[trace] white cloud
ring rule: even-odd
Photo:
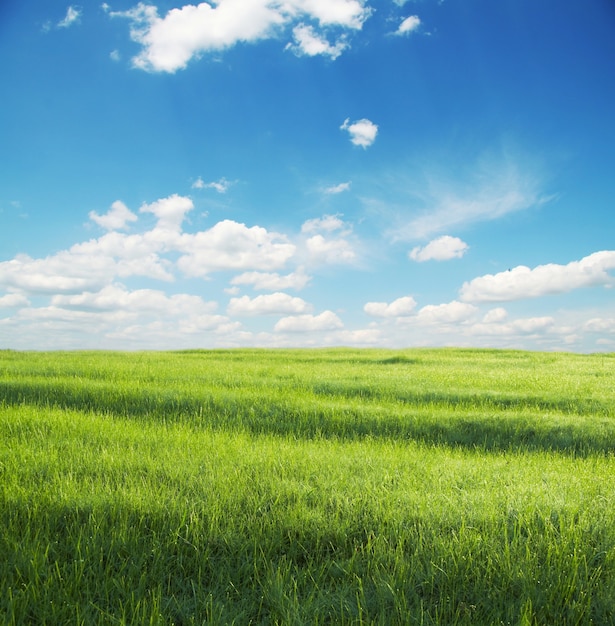
[[[124,286],[120,284],[112,284],[106,286],[97,292],[84,292],[80,294],[68,295],[56,295],[51,298],[51,306],[81,310],[104,311],[114,311],[123,310],[133,312],[147,312],[168,315],[205,314],[211,313],[217,309],[217,303],[207,303],[198,296],[186,294],[166,295],[163,291],[150,289],[141,289],[130,291]]]
[[[543,317],[522,318],[506,323],[478,323],[473,325],[468,331],[470,335],[475,335],[507,337],[511,338],[526,335],[542,335],[549,332],[554,328],[555,322],[554,318],[550,316],[541,316]]]
[[[109,211],[103,215],[99,215],[94,211],[89,212],[89,218],[104,229],[109,230],[121,230],[126,228],[128,222],[135,222],[139,218],[124,205],[120,200],[113,202]]]
[[[433,240],[423,247],[414,247],[409,254],[409,258],[418,262],[422,262],[430,260],[435,260],[439,261],[448,260],[455,258],[460,258],[468,251],[468,245],[459,238],[446,235]]]
[[[338,215],[325,215],[320,218],[314,218],[306,221],[302,224],[301,231],[304,233],[311,233],[324,232],[329,233],[338,230],[345,230],[346,226],[345,224]]]
[[[213,189],[219,193],[223,194],[227,192],[230,187],[233,183],[225,178],[224,177],[217,181],[213,181],[206,184],[200,176],[192,185],[192,188],[201,189],[205,189],[209,188]]]
[[[465,322],[476,316],[478,312],[478,308],[473,305],[456,301],[438,305],[428,305],[423,307],[418,311],[417,316],[418,321],[428,324],[453,324]]]
[[[120,52],[116,49],[111,52],[109,56],[110,56],[111,60],[117,62],[121,60],[121,56]]]
[[[152,213],[158,220],[155,231],[165,231],[165,233],[179,233],[186,214],[194,208],[193,201],[189,198],[180,196],[174,193],[173,195],[156,201],[150,204],[143,204],[140,209],[140,213]]]
[[[324,193],[329,194],[338,194],[349,190],[351,185],[350,181],[342,183],[337,185],[331,186],[324,189]]]
[[[287,237],[258,226],[249,227],[231,220],[223,220],[208,230],[193,234],[183,234],[176,248],[183,253],[177,263],[178,268],[188,276],[205,276],[213,271],[228,270],[261,270],[266,271],[280,269],[295,254],[296,246],[288,241]]]
[[[584,323],[584,330],[591,332],[598,332],[615,333],[615,318],[593,318]]]
[[[329,265],[334,264],[345,264],[354,263],[357,259],[357,255],[351,243],[347,240],[343,238],[333,239],[327,239],[319,234],[311,237],[306,240],[306,247],[309,259],[312,263]]]
[[[22,294],[18,293],[10,293],[0,297],[0,308],[15,308],[30,305],[30,302],[26,296]]]
[[[281,275],[277,273],[255,272],[246,272],[235,277],[230,281],[231,285],[250,285],[257,290],[268,290],[272,291],[291,288],[290,289],[300,290],[304,288],[312,278],[305,273],[304,269],[301,267],[294,272],[285,275]]]
[[[600,251],[566,265],[551,264],[541,265],[531,269],[525,266],[518,266],[510,270],[493,275],[484,275],[463,284],[460,293],[461,299],[467,302],[508,301],[568,292],[574,289],[597,286],[609,286],[615,283],[614,279],[607,271],[615,268],[615,251]]]
[[[329,331],[343,328],[343,323],[336,314],[330,311],[325,311],[318,315],[312,315],[308,314],[285,317],[279,320],[273,329],[277,332],[295,332],[299,333],[306,332]]]
[[[293,26],[296,43],[293,48],[306,54],[327,54],[334,59],[347,46],[342,36],[333,47],[311,26],[302,25],[301,20],[316,20],[321,28],[333,27],[349,30],[358,30],[371,13],[362,0],[219,0],[214,4],[203,3],[171,9],[163,18],[159,16],[156,7],[140,3],[128,11],[110,12],[111,16],[128,18],[131,22],[131,38],[142,46],[142,50],[133,60],[134,66],[145,70],[173,72],[185,68],[190,60],[204,53],[223,50],[240,42],[249,43],[282,36],[289,26]]]
[[[311,306],[302,299],[297,297],[293,297],[285,293],[277,292],[276,293],[258,296],[252,299],[247,296],[231,299],[227,308],[228,315],[246,315],[250,316],[259,315],[284,314],[302,314],[312,309]]]
[[[78,9],[73,6],[69,6],[66,15],[64,19],[57,23],[58,28],[66,28],[79,21],[82,11]]]
[[[428,175],[425,183],[417,185],[409,190],[413,202],[419,201],[426,208],[410,220],[401,215],[396,226],[388,233],[393,241],[407,241],[425,238],[437,233],[477,222],[495,220],[512,213],[540,206],[551,199],[540,192],[539,165],[532,169],[523,163],[521,156],[516,163],[509,155],[502,157],[485,157],[473,166],[473,171],[453,182],[439,175]]]
[[[393,317],[404,317],[412,314],[417,304],[415,300],[410,296],[406,296],[398,298],[389,304],[385,302],[369,302],[364,305],[364,310],[368,315],[376,317],[384,317],[388,318]]]
[[[345,130],[349,133],[352,144],[366,148],[370,146],[375,142],[378,131],[378,126],[369,120],[364,118],[351,123],[348,117],[340,127],[341,130]]]
[[[421,26],[421,21],[418,16],[414,15],[408,17],[403,20],[395,33],[397,35],[406,35],[417,30]]]
[[[334,60],[340,56],[349,46],[345,38],[341,37],[332,45],[324,36],[317,33],[311,25],[300,24],[293,29],[294,44],[288,44],[286,48],[291,50],[299,56],[315,56],[320,55],[327,56]]]
[[[506,310],[501,307],[496,307],[498,308],[491,309],[485,314],[482,321],[487,324],[492,324],[499,323],[503,321],[507,318],[508,314]]]

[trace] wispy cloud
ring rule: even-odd
[[[414,183],[408,194],[409,198],[414,204],[419,203],[425,207],[408,220],[406,210],[397,215],[395,228],[388,233],[393,241],[409,241],[425,238],[443,231],[464,227],[473,223],[498,219],[508,214],[540,206],[553,198],[542,192],[542,183],[539,175],[512,158],[486,158],[477,164],[472,171],[455,179],[451,179],[446,176],[430,174],[426,176],[426,184]]]
[[[208,182],[204,182],[202,178],[198,177],[196,181],[192,184],[192,188],[199,189],[213,189],[219,193],[223,194],[227,192],[228,190],[234,183],[230,181],[223,177],[217,181]]]
[[[350,180],[347,182],[340,183],[337,185],[331,186],[324,189],[324,193],[332,195],[341,193],[350,190],[351,184]]]
[[[82,10],[73,6],[69,6],[66,15],[63,20],[59,21],[57,25],[60,28],[67,28],[79,21],[82,14]]]

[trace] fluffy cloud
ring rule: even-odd
[[[348,45],[342,37],[333,45],[329,44],[322,33],[317,33],[313,26],[305,25],[302,20],[315,20],[321,29],[333,27],[349,30],[358,30],[371,13],[362,0],[286,0],[282,2],[275,0],[219,0],[214,4],[203,3],[171,9],[163,18],[159,16],[156,8],[142,3],[127,11],[108,13],[112,16],[128,18],[131,22],[131,38],[142,46],[142,51],[132,60],[135,66],[144,70],[174,72],[185,67],[191,59],[204,53],[223,50],[240,42],[251,43],[264,39],[278,37],[290,26],[294,26],[295,45],[289,46],[297,52],[310,55],[323,54],[336,58]]]
[[[88,292],[72,295],[57,295],[51,298],[51,306],[82,310],[101,311],[113,311],[122,310],[134,312],[143,312],[158,313],[166,315],[184,315],[189,312],[193,314],[207,314],[213,312],[217,307],[216,303],[207,303],[198,296],[186,294],[179,294],[168,296],[160,290],[144,289],[130,291],[120,284],[113,284],[106,286],[98,292]]]
[[[310,310],[311,306],[302,299],[297,297],[292,297],[286,293],[276,292],[276,293],[258,296],[252,299],[247,296],[231,299],[227,308],[228,315],[249,315],[292,314],[302,314]]]
[[[366,148],[372,145],[376,138],[378,131],[378,126],[369,120],[364,118],[351,123],[348,117],[340,127],[340,129],[348,132],[350,136],[351,142],[355,145]]]
[[[231,285],[250,285],[257,290],[268,290],[272,291],[291,288],[297,290],[303,289],[312,278],[304,272],[304,268],[298,268],[296,271],[286,275],[281,275],[277,273],[255,272],[246,272],[235,277],[230,281]]]
[[[364,310],[368,315],[376,317],[402,317],[411,315],[416,307],[416,301],[410,296],[405,296],[397,299],[389,304],[385,302],[369,302],[364,305]]]
[[[89,218],[104,229],[109,230],[121,230],[126,228],[128,222],[135,222],[139,218],[127,208],[125,204],[118,200],[113,203],[109,211],[103,215],[99,215],[94,211],[89,212]]]
[[[349,264],[357,262],[357,254],[352,243],[348,238],[352,231],[351,227],[340,219],[339,215],[324,215],[323,217],[311,219],[303,223],[301,230],[303,234],[318,233],[304,239],[305,253],[309,262],[316,264]],[[329,236],[339,230],[334,237]],[[326,237],[321,233],[325,233]]]
[[[417,30],[421,23],[421,21],[418,16],[414,15],[408,17],[403,20],[395,33],[397,35],[406,35]]]
[[[502,322],[507,318],[508,314],[506,310],[501,307],[496,307],[498,308],[491,309],[485,314],[482,321],[487,324],[498,323]]]
[[[468,249],[468,245],[458,238],[445,235],[433,240],[423,247],[414,247],[409,254],[410,259],[420,262],[431,260],[443,261],[462,257]]]
[[[356,262],[357,256],[350,242],[342,238],[328,240],[319,234],[307,239],[306,244],[307,251],[311,262],[319,264],[346,264]]]
[[[455,301],[438,305],[428,305],[423,307],[418,311],[417,316],[418,321],[428,324],[452,324],[465,322],[475,317],[478,311],[477,307],[470,304]]]
[[[269,232],[264,228],[256,226],[251,227],[229,220],[225,220],[218,223],[209,230],[196,233],[183,235],[177,249],[184,253],[177,262],[178,268],[188,276],[203,277],[213,271],[228,270],[274,270],[283,267],[296,251],[295,245],[290,243],[284,235]]]
[[[291,332],[296,333],[326,331],[339,329],[343,328],[343,323],[336,314],[330,311],[326,311],[316,316],[308,314],[285,317],[279,320],[273,329],[277,332]]]
[[[28,306],[30,302],[27,297],[22,294],[18,293],[10,293],[0,297],[0,308],[15,308],[23,306]]]
[[[506,323],[478,323],[473,325],[469,330],[470,335],[478,336],[482,335],[491,337],[495,336],[504,337],[515,337],[527,335],[542,335],[550,331],[554,328],[555,322],[554,318],[550,316],[541,316],[543,317],[522,318]]]
[[[289,49],[299,56],[315,56],[320,55],[327,56],[334,60],[340,56],[349,46],[345,38],[341,37],[332,45],[324,36],[317,33],[311,25],[301,24],[293,29],[294,44],[288,44],[286,49]]]
[[[567,292],[575,289],[602,285],[607,286],[614,284],[614,279],[607,271],[615,268],[615,251],[600,251],[566,265],[551,264],[541,265],[531,269],[525,266],[518,266],[508,271],[492,275],[484,275],[463,284],[460,293],[461,299],[468,302],[508,301]]]
[[[169,233],[179,233],[182,224],[188,212],[194,208],[193,201],[189,198],[175,194],[173,195],[156,201],[150,204],[143,204],[140,209],[140,213],[151,213],[158,219],[155,231],[164,231],[167,237]]]

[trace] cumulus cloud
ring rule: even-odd
[[[291,288],[298,291],[304,288],[312,278],[304,272],[306,271],[301,267],[294,272],[285,275],[281,275],[277,273],[256,272],[245,272],[235,277],[230,281],[231,285],[250,285],[257,290],[268,290],[272,291]]]
[[[468,251],[468,245],[459,238],[446,235],[430,241],[425,247],[416,247],[411,250],[409,254],[409,258],[418,262],[422,262],[430,260],[444,261],[456,258],[460,258]]]
[[[248,227],[244,224],[229,220],[223,220],[208,230],[193,234],[184,234],[176,248],[183,253],[177,262],[178,268],[188,276],[203,277],[214,271],[227,270],[275,270],[283,267],[296,251],[296,246],[288,241],[287,237],[258,226]]]
[[[135,221],[136,216],[119,201],[114,203],[108,213],[102,215],[92,212],[89,217],[105,229],[112,229],[101,237],[88,240],[44,258],[34,259],[26,255],[19,255],[8,261],[0,262],[0,285],[9,290],[35,294],[68,294],[97,290],[112,283],[118,277],[142,276],[165,281],[173,281],[177,270],[190,277],[207,277],[211,272],[229,270],[268,272],[282,268],[296,252],[296,246],[288,241],[287,237],[258,226],[251,227],[229,220],[220,221],[210,229],[193,233],[183,232],[182,225],[193,204],[189,198],[173,195],[141,206],[140,213],[153,215],[156,221],[153,227],[141,233],[129,235],[118,231],[129,221]],[[299,285],[303,279],[300,273],[288,279]]]
[[[140,213],[152,213],[157,219],[156,230],[177,233],[181,230],[181,227],[187,213],[194,208],[192,199],[174,194],[173,195],[156,201],[150,204],[144,203],[140,209]]]
[[[335,330],[343,328],[343,324],[339,317],[334,313],[330,311],[325,311],[318,315],[314,315],[308,314],[284,317],[277,322],[274,328],[275,332],[291,332],[296,333],[311,332]]]
[[[344,238],[328,239],[319,234],[311,237],[306,240],[306,248],[311,262],[319,264],[343,264],[354,263],[357,259],[357,255],[351,243]]]
[[[206,314],[212,313],[217,307],[216,303],[203,301],[201,297],[188,294],[179,294],[168,296],[163,291],[151,289],[141,289],[130,291],[123,285],[115,283],[106,286],[97,292],[87,292],[71,295],[56,295],[51,298],[51,306],[81,310],[104,311],[113,311],[124,310],[134,312],[147,312],[167,315]]]
[[[261,40],[283,36],[289,27],[293,28],[295,43],[289,46],[293,51],[308,55],[323,54],[336,58],[348,45],[343,35],[338,38],[335,44],[328,43],[323,32],[317,32],[313,26],[304,24],[306,20],[316,22],[321,30],[331,27],[348,31],[359,30],[372,12],[362,0],[287,0],[280,2],[269,0],[219,0],[214,4],[202,3],[169,10],[163,18],[159,16],[156,7],[140,3],[128,11],[108,12],[110,16],[128,18],[131,23],[130,37],[142,46],[141,52],[133,59],[134,66],[147,71],[160,71],[173,72],[185,68],[190,60],[205,53],[224,50],[238,43],[253,43]]]
[[[121,230],[126,228],[128,222],[133,222],[137,221],[138,217],[128,209],[124,203],[118,200],[118,201],[113,202],[109,211],[105,215],[100,215],[94,211],[89,212],[89,218],[104,229],[109,230]]]
[[[15,308],[23,306],[28,306],[30,302],[26,296],[22,294],[18,293],[11,293],[0,296],[0,308]]]
[[[369,120],[364,118],[351,123],[348,117],[340,127],[341,130],[345,130],[349,133],[351,142],[355,145],[363,147],[364,149],[372,145],[376,138],[378,131],[378,126]]]
[[[283,314],[302,314],[312,309],[311,306],[302,299],[280,292],[258,296],[252,299],[247,296],[231,299],[227,308],[227,314],[232,315],[249,316],[260,315]]]
[[[615,333],[615,318],[593,318],[584,323],[584,330],[591,332],[600,332]]]
[[[396,35],[406,35],[415,31],[420,27],[421,21],[419,17],[415,15],[413,15],[404,19],[401,23],[398,28],[395,32]]]
[[[60,28],[67,28],[77,22],[78,22],[81,16],[82,12],[81,10],[73,6],[69,6],[65,18],[56,24]]]
[[[293,29],[294,44],[288,44],[287,49],[291,50],[299,56],[316,56],[318,55],[327,56],[334,60],[340,56],[349,46],[344,36],[340,37],[333,45],[322,35],[317,33],[311,25],[301,24]]]
[[[613,285],[615,281],[608,271],[615,268],[615,251],[600,251],[566,265],[551,264],[541,265],[531,269],[525,266],[518,266],[508,271],[478,277],[463,284],[459,295],[464,302],[508,301],[568,292],[578,288]]]
[[[387,318],[408,316],[412,314],[417,304],[413,297],[409,296],[405,296],[397,299],[389,304],[385,302],[369,302],[364,305],[364,311],[369,315],[375,317],[382,317]]]
[[[353,244],[348,238],[353,229],[337,215],[325,215],[319,218],[310,219],[303,223],[301,230],[303,235],[312,235],[304,240],[305,252],[308,261],[315,264],[348,264],[355,263],[358,257]]]
[[[487,324],[498,323],[502,322],[507,318],[508,314],[506,310],[501,307],[497,307],[486,312],[482,321]]]
[[[469,335],[477,335],[505,337],[516,337],[526,335],[542,335],[553,330],[556,322],[552,316],[541,316],[541,317],[521,318],[505,323],[478,323],[473,325],[469,330]]]
[[[428,324],[440,324],[438,323],[451,324],[465,322],[476,316],[478,312],[478,308],[470,304],[456,301],[438,305],[428,305],[423,307],[418,311],[417,316],[418,321]]]

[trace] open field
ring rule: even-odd
[[[0,624],[177,624],[610,624],[615,616],[615,354],[577,355],[478,350],[247,350],[147,353],[23,353],[0,350]]]

